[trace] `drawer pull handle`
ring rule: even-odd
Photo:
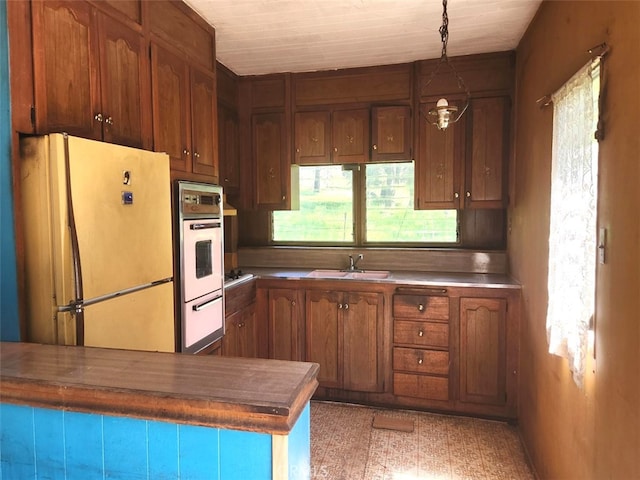
[[[421,358],[418,359],[418,364],[421,365],[423,364],[423,359]]]
[[[418,306],[418,310],[422,312],[422,310],[423,312],[425,308],[423,304],[419,304]]]
[[[418,332],[418,336],[421,337],[425,336],[424,335],[424,331],[423,330],[419,330]]]

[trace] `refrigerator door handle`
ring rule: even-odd
[[[201,230],[205,229],[220,228],[222,223],[218,222],[211,222],[209,223],[195,223],[190,225],[190,229],[193,230]]]
[[[198,305],[195,305],[192,307],[193,311],[200,311],[204,309],[213,305],[214,303],[222,298],[222,296],[219,296]]]

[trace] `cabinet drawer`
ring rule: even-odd
[[[448,349],[449,343],[449,325],[445,323],[422,322],[412,321],[394,320],[394,342],[402,344],[411,344],[419,346],[432,347]]]
[[[428,373],[433,374],[448,375],[449,371],[449,353],[444,351],[436,351],[432,350],[395,347],[393,350],[393,369],[426,374]]]
[[[412,294],[395,294],[393,301],[393,314],[395,318],[402,318],[440,320],[444,321],[449,319],[449,298],[444,296],[439,296]]]
[[[437,377],[426,375],[420,375],[400,373],[394,373],[393,378],[393,391],[394,395],[435,400],[440,400],[445,401],[449,400],[449,381],[447,377]]]

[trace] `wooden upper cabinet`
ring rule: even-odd
[[[508,164],[510,99],[506,96],[471,99],[470,105],[459,122],[449,125],[446,130],[439,130],[425,119],[426,111],[435,106],[435,102],[421,104],[418,135],[419,141],[416,162],[416,207],[422,209],[465,208],[488,209],[505,207],[507,203],[507,168]],[[459,107],[463,106],[462,101],[455,100]]]
[[[460,390],[459,395],[462,402],[503,406],[507,403],[507,376],[506,367],[507,357],[506,334],[507,300],[498,298],[460,298]]]
[[[151,48],[152,89],[153,109],[153,130],[154,150],[168,153],[171,161],[171,169],[186,172],[191,170],[191,148],[189,102],[188,67],[182,59],[164,49],[156,44],[152,43]]]
[[[337,110],[332,113],[332,148],[333,162],[341,164],[350,163],[365,163],[369,160],[370,144],[370,115],[368,107],[363,109],[345,110]]]
[[[300,165],[311,164],[326,164],[331,162],[331,150],[330,111],[299,112],[295,114],[294,134],[295,136],[295,162]]]
[[[348,110],[327,110],[296,113],[294,121],[295,139],[295,162],[302,165],[325,164],[334,163],[338,164],[359,163],[364,163],[369,160],[370,144],[370,129],[369,108]]]
[[[218,108],[218,151],[220,178],[220,182],[227,193],[232,192],[234,193],[238,191],[240,186],[240,167],[239,144],[239,124],[238,117],[235,111],[219,103]]]
[[[192,67],[190,72],[191,84],[191,113],[192,135],[192,168],[195,173],[218,177],[218,150],[215,140],[217,136],[217,105],[215,85],[215,77],[196,68]]]
[[[44,133],[65,131],[70,134],[87,138],[100,139],[102,135],[102,124],[93,118],[100,112],[100,98],[98,76],[98,40],[94,11],[90,4],[82,2],[48,1],[32,1],[32,9],[34,61],[35,125],[36,133]]]
[[[143,113],[149,111],[149,67],[142,38],[138,33],[105,15],[99,14],[100,38],[100,77],[104,140],[113,143],[135,147],[150,146],[149,139],[143,139],[148,128],[142,128],[148,116]]]
[[[506,206],[507,200],[506,172],[508,161],[510,104],[509,97],[500,97],[480,98],[472,100],[468,113],[469,117],[468,121],[471,125],[467,139],[468,145],[467,153],[468,159],[465,178],[465,206],[476,208],[502,208]]]
[[[64,131],[73,135],[107,141],[134,147],[148,147],[150,125],[143,114],[149,90],[148,67],[140,34],[125,25],[98,11],[86,2],[34,1],[32,5],[35,93],[36,132],[44,133]]]
[[[416,177],[416,207],[420,209],[441,209],[446,208],[457,209],[462,205],[460,199],[461,195],[462,181],[461,171],[464,158],[464,122],[461,121],[450,125],[444,130],[440,130],[426,120],[425,116],[429,110],[435,106],[435,102],[420,104],[419,115],[419,141],[417,152],[415,173]]]
[[[289,208],[290,200],[288,190],[290,175],[290,169],[288,151],[288,129],[285,124],[285,113],[260,113],[252,116],[253,157],[255,161],[255,171],[256,191],[255,196],[257,207],[276,210]]]
[[[168,153],[171,159],[171,170],[180,172],[200,174],[210,177],[212,182],[218,181],[217,113],[217,103],[215,89],[215,75],[211,72],[205,71],[187,63],[179,56],[153,42],[151,48],[152,95],[153,109],[153,130],[154,150]]]
[[[379,106],[372,108],[371,116],[372,118],[372,138],[371,157],[372,161],[412,160],[411,121],[411,110],[409,106]]]

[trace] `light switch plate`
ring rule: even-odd
[[[606,262],[607,235],[607,230],[602,226],[599,230],[598,241],[598,256],[600,264],[605,264]]]

